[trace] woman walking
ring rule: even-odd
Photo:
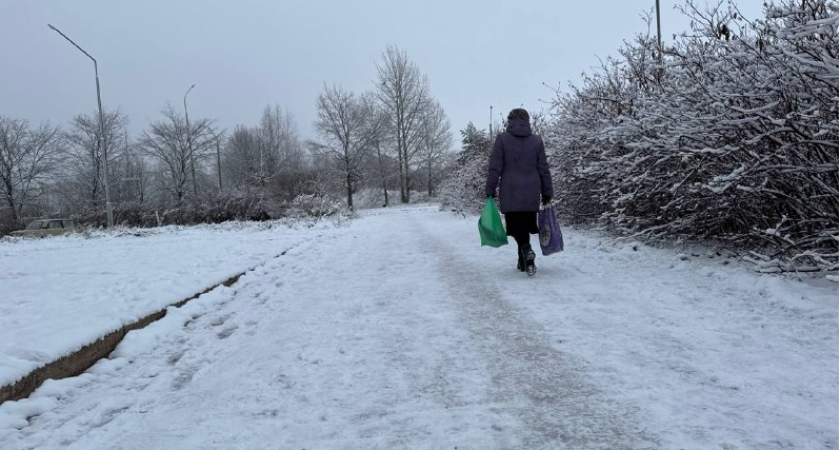
[[[552,180],[546,157],[544,144],[540,136],[533,133],[530,126],[528,112],[520,108],[510,110],[506,131],[497,135],[490,160],[486,188],[486,195],[493,198],[499,188],[500,210],[504,214],[507,234],[516,240],[518,248],[518,259],[517,268],[531,276],[536,273],[535,254],[530,244],[530,234],[538,234],[537,217],[541,200],[543,204],[549,204],[553,194]]]

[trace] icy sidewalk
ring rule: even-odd
[[[340,449],[401,448],[517,449],[550,448],[601,449],[728,449],[837,448],[837,285],[820,280],[812,285],[756,274],[712,260],[683,260],[673,252],[613,244],[599,237],[566,229],[567,252],[538,260],[538,275],[531,279],[516,271],[513,248],[479,248],[475,219],[461,220],[428,207],[374,211],[346,228],[306,242],[240,279],[233,287],[214,290],[143,330],[130,333],[115,353],[82,376],[47,384],[28,400],[0,405],[0,441],[4,449],[295,448]]]
[[[230,223],[216,226],[174,227],[96,235],[92,237],[72,236],[44,239],[0,242],[0,378],[0,386],[10,384],[35,369],[68,354],[125,325],[212,286],[261,263],[330,226],[326,223],[317,224],[314,228],[267,223]]]

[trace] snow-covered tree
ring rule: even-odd
[[[26,206],[44,193],[46,184],[50,176],[56,173],[64,151],[60,138],[60,129],[45,123],[36,128],[31,127],[27,121],[0,116],[0,193],[2,193],[2,207],[0,207],[0,222],[8,223],[8,228],[19,226]]]
[[[273,198],[292,200],[299,192],[299,184],[305,165],[304,150],[298,133],[297,126],[291,113],[281,110],[278,105],[265,107],[260,125],[256,130],[258,143],[260,147],[260,154],[263,159],[270,160],[271,164],[265,165],[261,170],[266,171],[268,188]]]
[[[191,120],[188,129],[185,117],[176,112],[171,105],[162,111],[163,118],[152,123],[149,131],[144,131],[139,142],[141,147],[145,153],[159,161],[164,172],[164,187],[174,201],[176,208],[180,209],[190,192],[190,182],[198,183],[193,177],[193,167],[198,166],[196,171],[201,172],[201,165],[215,147],[215,132],[209,119]],[[193,186],[193,202],[197,203],[199,199],[197,186]]]
[[[586,75],[582,85],[556,97],[553,125],[547,134],[550,161],[554,166],[560,210],[571,219],[595,220],[622,234],[652,237],[712,239],[759,252],[775,262],[774,270],[837,268],[838,66],[837,1],[805,0],[766,6],[764,19],[750,21],[743,17],[734,4],[722,2],[702,10],[690,0],[681,8],[692,20],[692,30],[664,49],[664,63],[657,62],[655,40],[646,34],[620,49],[620,58],[607,59],[598,71]]]
[[[65,209],[71,213],[94,217],[99,217],[104,211],[104,157],[107,150],[109,167],[114,167],[119,159],[123,156],[128,135],[128,117],[118,111],[109,111],[104,111],[101,130],[98,112],[90,115],[80,114],[72,120],[70,128],[64,135],[68,151],[67,165],[63,165],[58,193]],[[112,187],[118,179],[114,170],[109,175],[109,182]]]
[[[441,191],[441,202],[443,208],[463,213],[471,213],[479,211],[485,199],[484,191],[489,161],[493,142],[487,131],[478,129],[471,121],[461,132],[461,150],[458,154],[454,167],[442,186]]]
[[[451,125],[442,107],[438,102],[434,101],[427,111],[423,121],[422,133],[419,148],[418,159],[425,174],[426,187],[429,197],[433,197],[435,193],[435,187],[440,183],[443,169],[447,163],[447,159],[452,142]]]

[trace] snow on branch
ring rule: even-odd
[[[562,213],[571,219],[595,222],[620,234],[669,239],[710,239],[739,248],[763,271],[837,271],[838,251],[838,9],[836,0],[785,0],[765,7],[765,17],[748,22],[730,3],[702,12],[689,0],[682,9],[693,22],[692,33],[679,36],[663,51],[664,61],[651,65],[647,59],[657,54],[656,40],[645,34],[623,44],[619,58],[609,58],[568,93],[559,93],[553,103],[549,160],[555,162],[554,181]]]

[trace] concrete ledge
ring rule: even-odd
[[[162,318],[166,315],[166,307],[106,335],[74,352],[36,369],[12,384],[0,387],[0,404],[9,401],[17,400],[28,397],[33,392],[47,379],[60,379],[80,375],[95,364],[99,360],[108,356],[117,346],[129,331],[143,328]],[[238,281],[246,272],[242,272],[208,288],[203,291],[169,306],[180,307],[206,293],[222,285],[229,287]]]

